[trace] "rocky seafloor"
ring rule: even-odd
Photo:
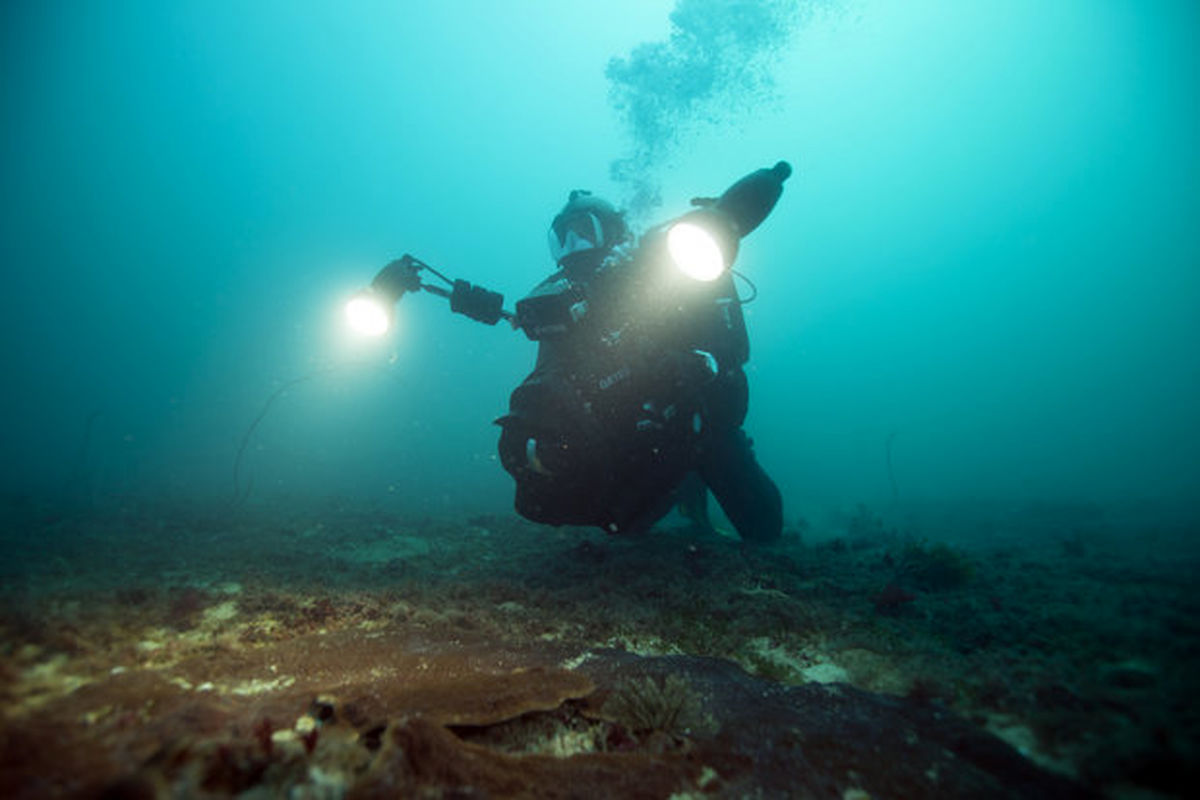
[[[6,505],[0,557],[0,797],[744,797],[883,798],[1194,797],[1200,762],[1200,595],[1194,584],[1200,553],[1187,526],[1151,527],[1046,512],[989,521],[959,540],[891,525],[861,507],[822,527],[793,524],[777,547],[747,547],[727,536],[671,524],[634,538],[536,526],[507,515],[415,516],[338,505],[211,511],[131,503],[107,512],[71,513],[15,499]]]

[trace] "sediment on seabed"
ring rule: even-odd
[[[796,796],[1063,797],[1136,791],[1181,796],[1194,781],[1200,720],[1184,698],[1197,696],[1200,603],[1189,585],[1198,556],[1164,538],[1156,552],[1123,550],[1127,536],[1075,529],[1032,545],[951,546],[891,530],[863,508],[827,532],[792,526],[779,546],[749,549],[733,538],[670,525],[631,540],[582,529],[548,529],[502,515],[444,518],[346,510],[244,512],[234,517],[157,507],[79,516],[26,508],[5,526],[0,604],[0,793],[6,795],[218,796],[259,791],[361,796],[470,790],[489,796]]]

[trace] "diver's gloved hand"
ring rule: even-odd
[[[714,381],[719,372],[719,365],[714,355],[707,351],[698,349],[694,349],[685,354],[685,377],[691,385],[702,386]]]
[[[711,383],[718,376],[719,368],[716,359],[712,354],[704,350],[694,349],[695,350],[677,351],[663,358],[663,374],[668,375],[673,385],[675,394],[682,392],[686,394],[699,389]]]
[[[452,312],[459,313],[486,324],[493,325],[503,316],[503,295],[469,283],[463,280],[455,280],[450,296],[450,307]]]

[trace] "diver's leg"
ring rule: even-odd
[[[700,473],[727,516],[745,541],[756,543],[767,543],[777,540],[782,532],[782,499],[780,491],[756,460],[750,440],[740,428],[712,431],[701,458]]]

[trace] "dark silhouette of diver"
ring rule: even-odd
[[[574,191],[549,228],[550,249],[558,269],[517,303],[511,323],[539,344],[535,368],[511,395],[509,413],[496,421],[503,428],[498,447],[503,466],[516,480],[515,510],[530,520],[555,525],[596,525],[616,534],[647,530],[676,504],[697,523],[709,528],[706,496],[709,489],[744,541],[764,543],[778,539],[782,528],[781,493],[754,456],[752,441],[741,428],[748,408],[748,382],[743,368],[749,357],[749,340],[732,273],[724,268],[716,279],[694,280],[662,265],[676,255],[673,226],[690,221],[716,232],[725,268],[734,260],[738,240],[756,228],[771,211],[791,170],[784,161],[749,174],[718,197],[692,200],[697,209],[634,240],[623,217],[611,204],[583,190]],[[450,297],[452,310],[491,324],[500,319],[499,295],[457,280]]]

